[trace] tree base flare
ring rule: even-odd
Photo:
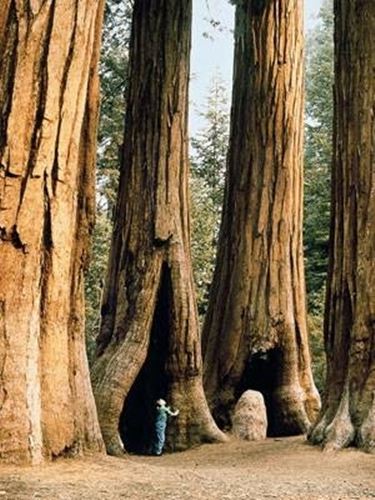
[[[167,450],[172,451],[182,451],[193,446],[205,443],[216,443],[225,442],[229,440],[228,436],[218,428],[209,410],[202,387],[198,380],[195,379],[176,381],[171,387],[171,400],[174,406],[180,410],[179,416],[170,424],[167,439]]]
[[[308,433],[311,427],[311,424],[305,406],[305,393],[298,384],[286,386],[281,386],[271,395],[272,418],[270,422],[270,434],[278,436],[288,436]]]
[[[353,445],[367,452],[375,453],[375,414],[374,401],[371,405],[366,417],[360,422],[358,416],[355,418],[350,414],[349,396],[349,389],[346,385],[340,403],[335,414],[331,415],[328,408],[312,430],[308,438],[311,443],[321,445],[324,451],[335,451]],[[353,422],[358,421],[357,427]]]

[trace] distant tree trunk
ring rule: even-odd
[[[327,379],[325,396],[321,416],[309,439],[314,443],[321,443],[328,448],[341,448],[352,444],[374,452],[375,446],[375,210],[375,166],[374,161],[375,139],[375,79],[375,3],[371,0],[335,0],[335,85],[334,154],[332,184],[331,246],[325,317],[325,344],[327,356]]]
[[[86,261],[88,237],[93,223],[96,134],[98,107],[98,81],[96,69],[99,55],[103,2],[57,0],[53,2],[28,2],[12,0],[0,6],[0,263],[0,460],[35,463],[65,454],[76,454],[86,450],[99,451],[103,448],[89,376],[84,337],[83,268]]]
[[[303,61],[302,1],[298,0],[276,0],[272,2],[249,1],[237,2],[235,37],[235,59],[230,141],[223,218],[220,232],[217,262],[203,334],[204,379],[207,396],[215,417],[222,427],[229,427],[233,405],[243,391],[249,388],[261,391],[265,397],[269,422],[269,435],[285,435],[305,432],[315,418],[319,407],[319,397],[312,379],[306,322],[302,235]]]
[[[93,368],[93,379],[100,423],[107,449],[110,454],[122,453],[118,437],[119,431],[127,451],[146,452],[150,441],[155,400],[161,396],[180,409],[180,414],[170,427],[169,448],[182,449],[196,443],[224,438],[211,417],[202,388],[202,368],[200,340],[190,258],[189,231],[187,111],[191,17],[191,1],[177,2],[173,0],[135,0],[130,55],[130,82],[125,129],[125,143],[109,268],[103,297],[101,330],[98,340],[97,359]]]

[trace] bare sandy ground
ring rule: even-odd
[[[0,499],[22,500],[39,499],[59,500],[170,499],[182,500],[199,499],[215,500],[284,499],[364,499],[375,498],[375,456],[352,449],[336,452],[325,453],[307,444],[302,437],[296,437],[248,443],[237,441],[216,445],[206,445],[184,452],[155,457],[128,456],[123,459],[108,457],[93,457],[76,460],[61,460],[43,467],[30,468],[10,466],[0,466]]]

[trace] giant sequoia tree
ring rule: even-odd
[[[204,378],[208,399],[215,416],[222,426],[229,426],[231,410],[242,391],[248,388],[260,390],[265,396],[268,413],[270,434],[292,434],[306,431],[316,416],[319,405],[319,398],[312,379],[306,326],[305,293],[302,247],[303,47],[302,6],[301,0],[275,0],[271,2],[242,0],[237,2],[235,34],[235,58],[230,140],[223,216],[220,233],[217,263],[203,335],[205,366]]]
[[[6,0],[0,7],[0,263],[0,459],[35,463],[47,458],[88,449],[99,450],[103,448],[91,389],[84,345],[83,268],[86,258],[86,245],[93,217],[95,157],[95,140],[98,94],[96,68],[98,59],[103,1],[93,2],[89,0],[57,0],[53,2]]]
[[[189,225],[187,135],[187,117],[191,8],[191,1],[177,2],[173,0],[135,0],[130,52],[130,85],[128,94],[123,159],[108,273],[103,297],[101,329],[97,344],[97,358],[93,368],[93,382],[101,427],[108,452],[112,454],[123,453],[118,439],[119,431],[127,451],[147,452],[153,418],[152,411],[157,397],[165,397],[181,410],[172,427],[174,449],[179,449],[207,440],[223,438],[212,419],[203,393],[201,352],[192,276],[189,243]]]
[[[375,171],[374,159],[375,137],[374,133],[375,121],[374,113],[375,99],[375,3],[371,0],[336,0],[334,9],[335,17],[335,90],[334,113],[334,157],[333,162],[330,255],[325,321],[325,344],[327,355],[327,382],[322,414],[310,437],[313,443],[322,443],[328,448],[338,448],[353,444],[373,451],[375,440],[375,234]]]

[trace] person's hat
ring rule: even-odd
[[[166,405],[166,401],[163,399],[158,399],[156,402],[157,405],[160,406],[164,406]]]

